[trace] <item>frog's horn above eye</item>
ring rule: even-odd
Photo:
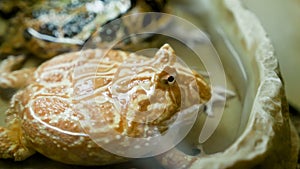
[[[164,44],[157,52],[155,55],[156,64],[161,66],[163,67],[168,65],[171,66],[169,65],[174,65],[176,61],[176,56],[174,51],[170,45],[168,44]]]

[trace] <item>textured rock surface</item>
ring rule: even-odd
[[[299,44],[300,42],[300,36],[299,32],[300,26],[300,22],[298,22],[300,17],[300,5],[299,0],[263,0],[265,1],[257,0],[242,0],[242,1],[246,8],[254,12],[261,22],[273,43],[274,47],[276,50],[276,57],[278,58],[283,78],[285,82],[286,95],[290,104],[300,111],[300,100],[299,98],[300,92],[299,88],[300,84],[299,76],[300,70],[299,63],[300,65],[300,57],[298,57],[300,52]]]
[[[246,128],[242,134],[234,144],[223,152],[204,157],[196,161],[191,168],[247,168],[285,168],[287,169],[296,168],[298,149],[298,137],[289,119],[288,105],[285,97],[284,88],[280,75],[277,61],[274,56],[274,51],[270,41],[261,25],[253,14],[243,8],[238,0],[207,0],[203,4],[207,9],[209,19],[212,27],[217,27],[215,32],[221,33],[217,30],[221,28],[223,31],[221,35],[214,35],[227,39],[236,48],[239,55],[244,63],[250,61],[249,65],[244,67],[249,68],[250,76],[248,80],[255,80],[256,88],[255,86],[256,93],[252,108],[249,112],[249,119]]]

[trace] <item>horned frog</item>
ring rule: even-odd
[[[111,153],[98,146],[89,136],[89,128],[83,128],[79,121],[84,120],[85,116],[81,109],[73,108],[76,104],[93,100],[96,104],[85,105],[88,110],[99,119],[107,119],[106,125],[110,125],[113,129],[123,135],[134,137],[148,137],[152,135],[147,130],[155,127],[159,133],[164,133],[172,122],[173,117],[180,113],[181,106],[192,106],[192,104],[204,104],[210,100],[211,96],[210,86],[204,81],[203,77],[194,71],[190,71],[183,66],[177,63],[174,50],[166,43],[157,52],[153,58],[146,57],[132,53],[115,50],[91,49],[59,55],[43,63],[36,69],[23,69],[10,72],[14,64],[21,62],[23,56],[15,57],[10,57],[2,62],[0,68],[0,87],[23,88],[14,95],[11,101],[10,106],[6,113],[6,127],[0,127],[0,158],[12,158],[17,161],[23,160],[35,153],[36,151],[51,159],[69,164],[84,165],[103,165],[121,162],[128,159]],[[153,120],[148,120],[138,115],[132,115],[132,112],[145,112],[148,111]],[[109,137],[110,133],[105,130],[106,126],[99,125],[101,137]],[[156,109],[160,109],[161,115],[155,115]],[[131,114],[132,118],[141,118],[133,120],[125,117]],[[185,93],[181,93],[181,88],[185,88]],[[197,103],[194,102],[195,98],[199,98]],[[118,104],[120,109],[115,109]],[[131,59],[135,62],[127,62]],[[125,95],[127,99],[120,97]],[[185,100],[183,104],[182,98]],[[117,140],[109,140],[113,142]]]
[[[22,54],[26,54],[34,55],[41,58],[50,58],[60,54],[78,50],[84,46],[86,41],[92,41],[102,47],[108,47],[120,40],[120,36],[127,36],[136,32],[136,30],[157,30],[167,24],[169,19],[166,16],[149,14],[144,17],[127,17],[123,20],[121,16],[126,16],[150,12],[167,12],[166,7],[166,0],[112,0],[108,1],[90,0],[81,1],[75,0],[42,0],[38,1],[34,0],[20,1],[16,0],[2,0],[0,3],[0,16],[7,13],[7,15],[16,13],[15,16],[9,19],[7,29],[0,40],[0,59],[4,56]],[[131,39],[127,38],[126,43],[117,46],[122,48],[129,47],[131,43]],[[115,24],[107,24],[112,21]],[[151,27],[155,25],[155,29]]]

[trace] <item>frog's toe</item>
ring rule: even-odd
[[[217,86],[212,88],[212,95],[211,99],[207,102],[205,106],[204,111],[208,116],[213,116],[214,114],[214,106],[224,106],[226,102],[226,100],[231,99],[237,95],[232,91],[227,89],[221,86]]]
[[[5,128],[1,127],[0,128],[0,158],[7,159],[7,158],[11,158],[15,160],[16,161],[21,161],[27,158],[33,154],[34,154],[35,151],[28,148],[23,145],[18,138],[17,133]]]

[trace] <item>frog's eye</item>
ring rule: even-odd
[[[161,73],[159,76],[158,74],[161,83],[164,85],[169,86],[174,85],[174,84],[176,81],[176,74],[174,73],[170,74],[166,72],[163,72],[161,76]]]
[[[167,81],[169,85],[173,85],[175,82],[175,77],[171,75],[169,77],[168,75]]]

